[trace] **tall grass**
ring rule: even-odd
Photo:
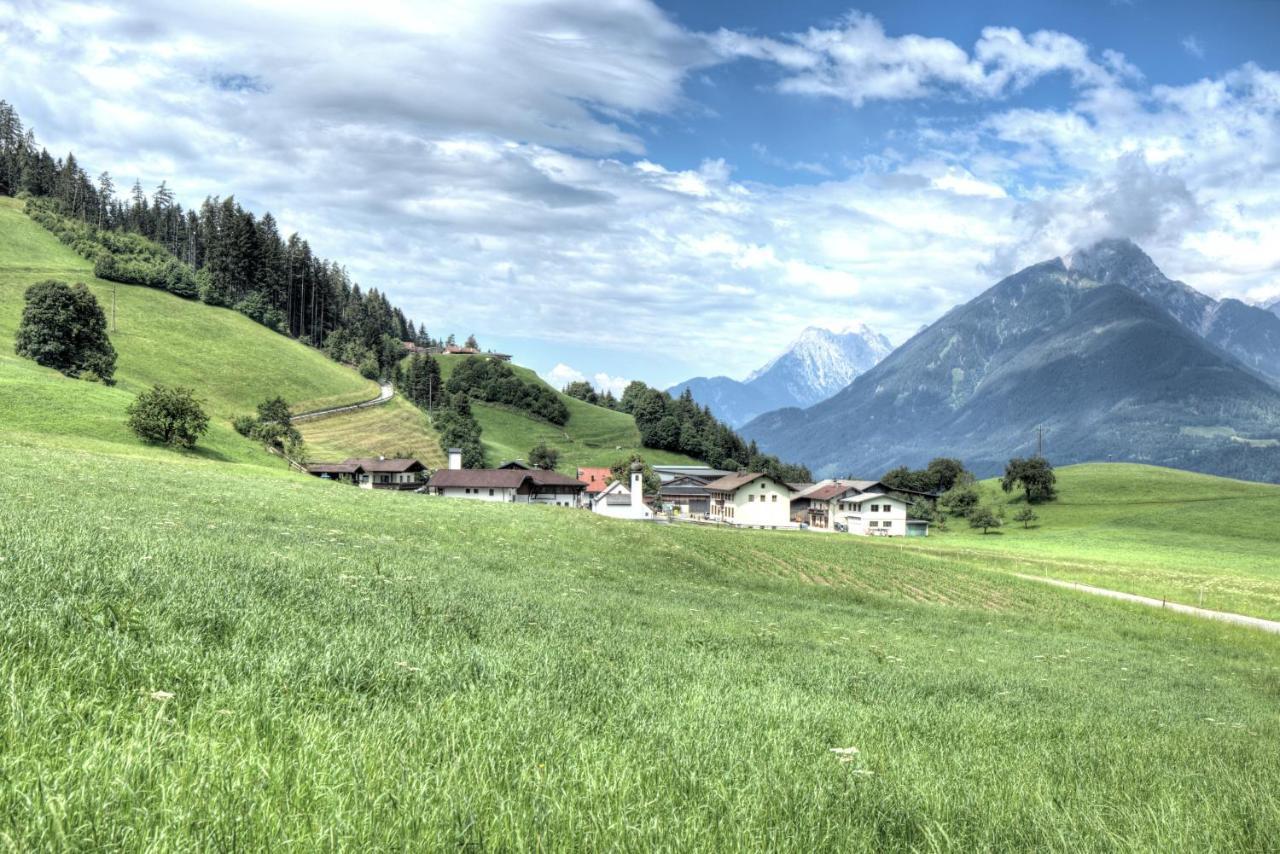
[[[258,478],[250,468],[113,457],[0,443],[0,847],[16,850],[87,848],[474,848],[920,850],[1274,850],[1280,843],[1280,647],[1271,636],[1062,593],[886,544],[843,537],[628,524],[560,508],[514,507],[364,491],[297,477]],[[847,763],[832,748],[859,748]]]

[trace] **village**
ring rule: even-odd
[[[576,477],[534,467],[521,460],[508,461],[495,468],[469,469],[462,466],[462,449],[449,448],[447,467],[431,472],[421,461],[410,458],[352,458],[340,463],[312,463],[305,467],[311,475],[361,488],[405,491],[429,496],[506,503],[542,504],[581,509],[609,518],[634,521],[695,523],[741,528],[788,529],[887,537],[928,537],[929,522],[909,517],[909,509],[916,500],[936,501],[937,495],[887,485],[875,480],[827,479],[812,483],[786,483],[763,473],[731,472],[698,465],[651,465],[659,481],[658,491],[646,493],[643,463],[631,462],[628,483],[616,478],[609,468],[576,468]]]

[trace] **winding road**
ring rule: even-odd
[[[305,412],[292,415],[291,420],[295,422],[313,420],[342,413],[351,412],[384,404],[394,397],[394,389],[390,383],[381,383],[379,397],[356,403]]]

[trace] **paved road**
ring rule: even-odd
[[[384,404],[394,397],[394,390],[391,384],[383,383],[380,387],[380,392],[377,398],[353,404],[311,411],[293,415],[291,421],[296,422],[316,419],[345,412],[349,412]]]
[[[1269,620],[1227,612],[1216,611],[1192,606],[1169,602],[1159,599],[1100,588],[1082,584],[1032,575],[1017,574],[1017,577],[1088,593],[1164,609],[1207,619],[1212,619],[1249,627],[1268,632],[1280,634],[1280,621]]]

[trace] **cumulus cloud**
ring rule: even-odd
[[[612,376],[604,372],[597,372],[588,380],[587,375],[577,369],[563,363],[557,363],[551,370],[547,372],[544,378],[556,388],[562,389],[571,382],[589,381],[598,393],[611,392],[619,398],[631,380],[627,378]]]
[[[970,47],[922,34],[889,34],[875,18],[854,14],[835,27],[779,36],[688,32],[647,0],[432,3],[428,14],[398,2],[350,10],[337,4],[195,5],[176,16],[153,1],[37,6],[0,2],[0,89],[56,153],[72,149],[92,170],[110,169],[119,184],[167,179],[186,203],[227,192],[309,238],[317,252],[345,263],[362,285],[382,288],[432,331],[463,330],[573,343],[587,330],[610,330],[594,343],[652,358],[654,332],[685,324],[697,328],[697,364],[735,375],[756,368],[805,326],[857,317],[898,341],[1007,273],[1106,232],[1133,235],[1168,272],[1216,294],[1270,295],[1280,272],[1280,75],[1253,64],[1183,86],[1150,85],[1118,52],[1094,49],[1068,34],[988,27]],[[697,112],[684,83],[716,63],[756,63],[783,93],[831,99],[838,110],[886,99],[962,98],[974,104],[973,117],[944,127],[913,123],[894,132],[893,145],[851,153],[837,176],[813,160],[778,158],[777,166],[807,172],[804,183],[764,183],[713,151],[697,166],[667,164],[646,149],[650,119]],[[1043,110],[1009,106],[1008,97],[1054,74],[1070,84],[1068,101]],[[625,380],[559,364],[546,375],[555,385],[579,376],[619,393]],[[666,362],[647,357],[637,376]]]
[[[948,39],[911,34],[890,37],[876,17],[853,11],[835,29],[813,29],[779,38],[752,36],[722,29],[710,39],[718,53],[727,58],[747,58],[773,63],[783,74],[776,87],[783,92],[840,98],[857,107],[870,100],[919,99],[942,93],[992,99],[1025,87],[1046,75],[1065,72],[1078,86],[1107,86],[1138,73],[1120,54],[1110,50],[1096,61],[1084,43],[1066,34],[1041,30],[1028,36],[1013,27],[986,27],[971,53]]]

